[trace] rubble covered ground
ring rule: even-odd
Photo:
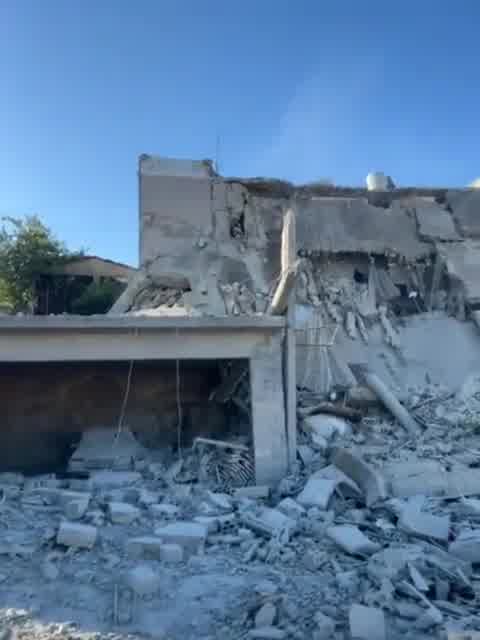
[[[69,640],[145,638],[197,640],[239,638],[341,640],[346,639],[447,638],[449,633],[480,631],[480,460],[480,381],[472,375],[455,394],[434,385],[411,391],[404,403],[420,428],[414,439],[377,406],[350,412],[351,420],[317,412],[315,394],[299,393],[299,441],[296,467],[274,490],[245,484],[249,477],[219,484],[208,444],[178,454],[142,449],[127,430],[118,434],[109,456],[90,462],[78,452],[65,474],[28,477],[12,473],[0,474],[0,567],[1,637]],[[232,449],[218,449],[217,462],[223,455],[227,465],[239,463],[243,449],[232,442]]]

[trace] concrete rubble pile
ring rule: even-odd
[[[95,465],[61,475],[29,477],[8,473],[0,475],[3,500],[0,506],[0,595],[6,608],[2,624],[29,637],[84,638],[85,629],[96,629],[98,638],[154,637],[171,638],[359,639],[446,638],[452,632],[480,631],[478,600],[480,593],[480,422],[480,384],[474,375],[454,395],[432,385],[411,393],[404,407],[419,427],[413,438],[393,417],[372,402],[368,410],[300,394],[297,463],[277,487],[221,485],[200,475],[198,451],[184,451],[183,458],[154,460],[153,453],[132,445],[131,464],[120,471]],[[61,620],[47,629],[41,620]],[[119,453],[126,457],[128,435]]]

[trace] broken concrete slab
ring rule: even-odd
[[[232,502],[230,496],[224,493],[216,493],[208,490],[207,495],[208,499],[212,505],[221,511],[228,512],[232,511]]]
[[[170,543],[177,544],[186,550],[195,553],[203,549],[208,535],[208,528],[206,525],[196,522],[180,521],[161,527],[155,529],[155,535],[159,537],[164,543]]]
[[[184,553],[183,549],[181,545],[177,544],[169,543],[171,544],[162,544],[160,547],[160,560],[166,563],[173,564],[178,564],[184,560]]]
[[[315,506],[324,510],[328,509],[328,505],[337,485],[336,480],[322,478],[311,476],[301,493],[297,497],[296,499],[300,505],[310,507]]]
[[[113,524],[129,525],[140,517],[140,509],[127,503],[119,502],[111,502],[108,506],[110,518]]]
[[[60,525],[57,536],[57,544],[70,547],[91,549],[94,545],[97,537],[97,528],[93,526],[81,524],[73,522],[63,521]]]
[[[255,628],[273,627],[276,618],[277,612],[275,605],[273,603],[267,602],[261,607],[255,616]]]
[[[444,543],[448,541],[450,529],[450,516],[438,516],[427,513],[421,511],[418,505],[408,503],[402,510],[398,522],[398,527],[409,534],[420,538],[431,539]]]
[[[87,496],[84,498],[72,500],[66,503],[64,510],[66,518],[72,521],[81,519],[85,514],[87,512],[91,497]]]
[[[480,529],[465,530],[467,529],[461,531],[457,538],[449,545],[449,553],[456,557],[473,564],[480,563]]]
[[[368,556],[380,550],[380,546],[369,539],[355,526],[350,525],[329,526],[326,531],[327,536],[345,551],[353,555],[357,555]]]
[[[376,502],[388,498],[387,489],[385,481],[382,475],[365,462],[361,457],[346,449],[336,448],[332,451],[332,460],[333,464],[356,483],[365,494],[367,506],[370,506]]]
[[[351,638],[357,640],[386,640],[386,627],[384,614],[382,610],[377,608],[364,606],[357,604],[353,604],[349,613],[349,622]]]

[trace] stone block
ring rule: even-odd
[[[77,523],[65,521],[60,524],[57,536],[57,544],[71,547],[92,549],[95,543],[97,535],[97,527]]]
[[[380,546],[367,538],[356,526],[348,525],[340,525],[327,528],[326,532],[328,537],[332,540],[345,551],[353,555],[360,555],[365,556],[370,555],[380,550]]]
[[[117,524],[125,525],[129,525],[140,517],[140,511],[138,508],[131,505],[127,503],[117,502],[111,502],[109,505],[109,512],[112,523]]]
[[[349,616],[350,634],[352,639],[359,640],[386,640],[386,627],[384,615],[382,609],[355,604],[350,609]]]
[[[187,551],[195,553],[203,549],[208,535],[208,526],[197,522],[187,522],[183,521],[174,523],[155,529],[155,535],[159,537],[164,543],[168,543],[177,544]]]
[[[160,560],[162,553],[162,540],[155,536],[140,536],[128,540],[125,548],[127,555],[134,558],[143,559]]]

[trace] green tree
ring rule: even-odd
[[[107,312],[122,292],[125,287],[120,283],[111,279],[107,279],[97,282],[93,282],[87,286],[81,294],[76,299],[72,301],[71,307],[72,313],[82,315],[103,314]]]
[[[37,216],[31,216],[23,219],[8,217],[3,218],[0,230],[0,295],[4,304],[9,304],[14,311],[33,310],[35,303],[35,284],[40,274],[45,273],[54,266],[62,263],[73,256],[67,249],[40,220]]]

